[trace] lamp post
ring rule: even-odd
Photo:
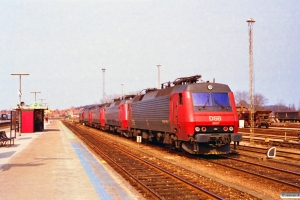
[[[43,100],[47,100],[42,98],[38,100],[41,100],[41,104],[43,104]]]
[[[29,74],[21,73],[14,73],[10,75],[18,75],[20,78],[20,87],[19,91],[20,103],[19,105],[21,105],[21,98],[22,94],[21,85],[21,77],[26,75],[30,75]]]
[[[125,84],[121,83],[122,89],[122,99],[123,97],[123,85]]]
[[[160,87],[160,70],[161,64],[157,64],[156,66],[158,67],[158,90]]]
[[[36,103],[36,93],[40,93],[42,92],[38,92],[34,91],[36,92],[32,92],[30,93],[35,93],[35,99],[34,103]]]
[[[20,100],[19,105],[19,109],[20,107],[19,112],[19,118],[18,116],[19,125],[18,130],[19,128],[19,136],[21,136],[21,105],[22,107],[21,102],[22,102],[21,97],[22,96],[21,77],[24,76],[28,75],[30,74],[22,73],[13,73],[10,75],[15,75],[19,76],[20,80],[20,84],[19,95]]]
[[[102,69],[103,73],[103,98],[104,102],[106,102],[106,98],[105,87],[105,70],[107,69],[104,68]]]

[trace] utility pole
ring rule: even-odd
[[[156,66],[158,67],[158,89],[160,89],[160,70],[161,64],[157,64]]]
[[[35,99],[34,103],[36,103],[36,93],[40,93],[42,92],[38,92],[34,91],[36,92],[32,92],[30,93],[35,93]]]
[[[253,74],[254,76],[253,67],[253,27],[255,20],[252,18],[251,18],[246,21],[248,23],[249,41],[249,87],[250,105],[250,143],[253,143],[254,131],[254,109],[254,103],[253,84]]]
[[[105,86],[105,70],[107,69],[104,68],[102,69],[103,73],[103,99],[106,103],[106,99]]]

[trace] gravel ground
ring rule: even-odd
[[[153,156],[190,170],[197,173],[202,176],[209,178],[220,183],[244,192],[250,194],[256,198],[263,199],[280,199],[280,192],[290,192],[276,186],[276,184],[269,184],[269,185],[261,183],[255,179],[250,179],[243,175],[239,175],[235,172],[222,169],[222,167],[216,168],[213,163],[204,162],[197,159],[191,159],[181,153],[177,153],[174,151],[169,152],[166,148],[153,147],[144,143],[139,145],[134,141],[113,134],[109,134],[104,132],[103,134],[104,136],[112,139],[117,143],[121,143],[125,145]],[[245,156],[240,156],[244,159],[248,160],[252,162],[258,162],[275,167],[280,167],[292,171],[300,171],[300,167],[298,168],[293,167],[278,163],[267,162],[261,159],[256,159]],[[244,145],[248,145],[246,142]]]
[[[145,144],[138,145],[137,143],[127,139],[111,134],[103,133],[108,137],[113,138],[114,142],[122,143],[138,150],[156,157],[182,167],[188,169],[201,175],[228,186],[239,190],[247,193],[257,198],[262,199],[281,199],[280,196],[281,190],[273,185],[261,184],[254,179],[250,180],[250,179],[242,175],[236,175],[236,172],[214,167],[214,164],[206,162],[201,161],[197,159],[191,159],[179,153],[174,152],[170,152],[166,149],[161,148],[157,147],[153,147]]]

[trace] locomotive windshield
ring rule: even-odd
[[[194,93],[192,94],[193,98],[194,106],[212,106],[211,96],[210,93]]]
[[[192,93],[193,100],[194,106],[200,106],[204,107],[211,106],[230,107],[229,96],[228,98],[228,93]]]
[[[222,107],[223,106],[225,107],[230,106],[228,94],[226,93],[212,93],[212,98],[215,106],[217,106],[217,105]]]

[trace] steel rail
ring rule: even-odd
[[[263,175],[253,172],[252,172],[242,169],[236,167],[230,166],[231,169],[233,169],[246,173],[267,179],[277,182],[294,187],[298,189],[300,189],[300,185],[296,185],[288,182],[277,179]],[[239,160],[234,158],[231,158],[226,156],[220,155],[220,157],[222,157],[233,160],[238,162],[245,163],[257,166],[266,168],[290,174],[300,176],[300,173],[294,172],[288,171],[290,170],[285,170],[271,167],[269,166],[261,165],[259,164],[246,161]],[[222,166],[228,167],[228,165],[219,163],[214,161],[209,161],[214,163]]]
[[[239,146],[238,150],[236,151],[245,151],[257,153],[266,155],[266,153],[268,149],[269,148],[264,148],[248,146]],[[300,159],[300,155],[299,153],[283,151],[276,149],[276,156],[281,157],[293,159],[298,159],[296,160]]]

